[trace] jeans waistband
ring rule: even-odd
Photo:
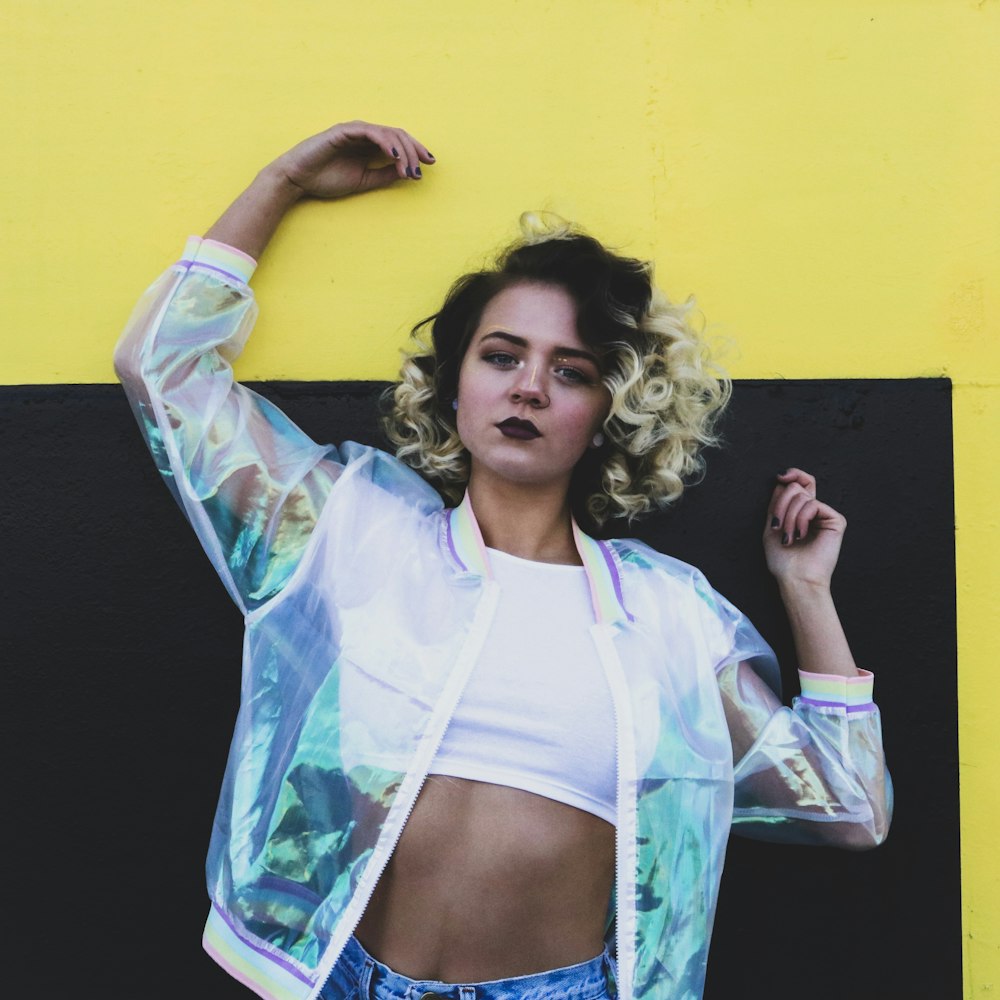
[[[545,972],[499,980],[465,984],[446,983],[432,980],[415,980],[398,973],[370,956],[353,935],[349,940],[337,964],[337,969],[361,986],[358,1000],[420,1000],[425,993],[432,993],[445,1000],[590,1000],[607,995],[615,996],[615,964],[606,947],[601,954],[585,962]]]

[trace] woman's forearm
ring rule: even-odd
[[[799,669],[809,672],[853,677],[859,674],[829,588],[817,585],[798,583],[778,584],[794,639]]]
[[[289,208],[303,196],[303,190],[291,182],[281,170],[271,164],[261,170],[247,189],[243,191],[206,233],[204,237],[235,247],[256,260],[260,257]]]

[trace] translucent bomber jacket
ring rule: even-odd
[[[269,402],[233,381],[231,366],[257,315],[248,282],[255,263],[235,249],[192,237],[183,257],[144,293],[118,346],[115,363],[153,457],[245,620],[242,698],[211,838],[207,867],[211,905],[203,944],[215,960],[260,996],[274,1000],[306,1000],[318,995],[393,853],[489,629],[499,593],[469,501],[447,510],[435,490],[391,455],[350,442],[338,447],[316,444]],[[589,577],[593,606],[592,634],[611,692],[617,735],[616,880],[607,929],[623,1000],[696,1000],[702,995],[710,933],[729,830],[774,840],[862,847],[878,845],[887,833],[890,791],[870,673],[853,678],[801,674],[802,692],[789,708],[781,704],[772,652],[742,614],[712,590],[698,570],[632,540],[596,541],[576,529],[577,548]]]

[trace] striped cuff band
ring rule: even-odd
[[[248,283],[256,268],[256,261],[248,255],[235,248],[214,240],[208,240],[192,235],[186,242],[180,264],[186,267],[195,265],[218,273],[220,277],[237,281],[244,284]]]
[[[814,673],[800,670],[801,701],[814,706],[846,709],[847,712],[872,711],[875,707],[872,699],[873,693],[873,674],[866,670],[860,670],[858,676],[854,677]]]

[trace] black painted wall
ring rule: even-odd
[[[201,927],[207,911],[202,865],[239,694],[242,621],[155,473],[119,388],[110,385],[0,388],[0,460],[5,473],[0,515],[3,544],[1,659],[6,686],[7,956],[19,955],[38,982],[26,993],[45,998],[72,995],[77,976],[88,994],[110,998],[249,997],[200,950]],[[822,497],[845,513],[851,526],[834,586],[857,661],[874,670],[889,760],[896,787],[896,815],[888,843],[866,854],[731,841],[705,997],[831,1000],[896,997],[960,998],[961,982],[953,523],[950,385],[944,380],[738,382],[725,430],[728,447],[709,454],[709,475],[671,512],[626,531],[702,568],[715,586],[749,614],[782,658],[789,691],[795,686],[790,637],[760,552],[759,535],[774,472],[796,464],[816,472]],[[276,383],[259,386],[317,439],[375,442],[375,383]]]

